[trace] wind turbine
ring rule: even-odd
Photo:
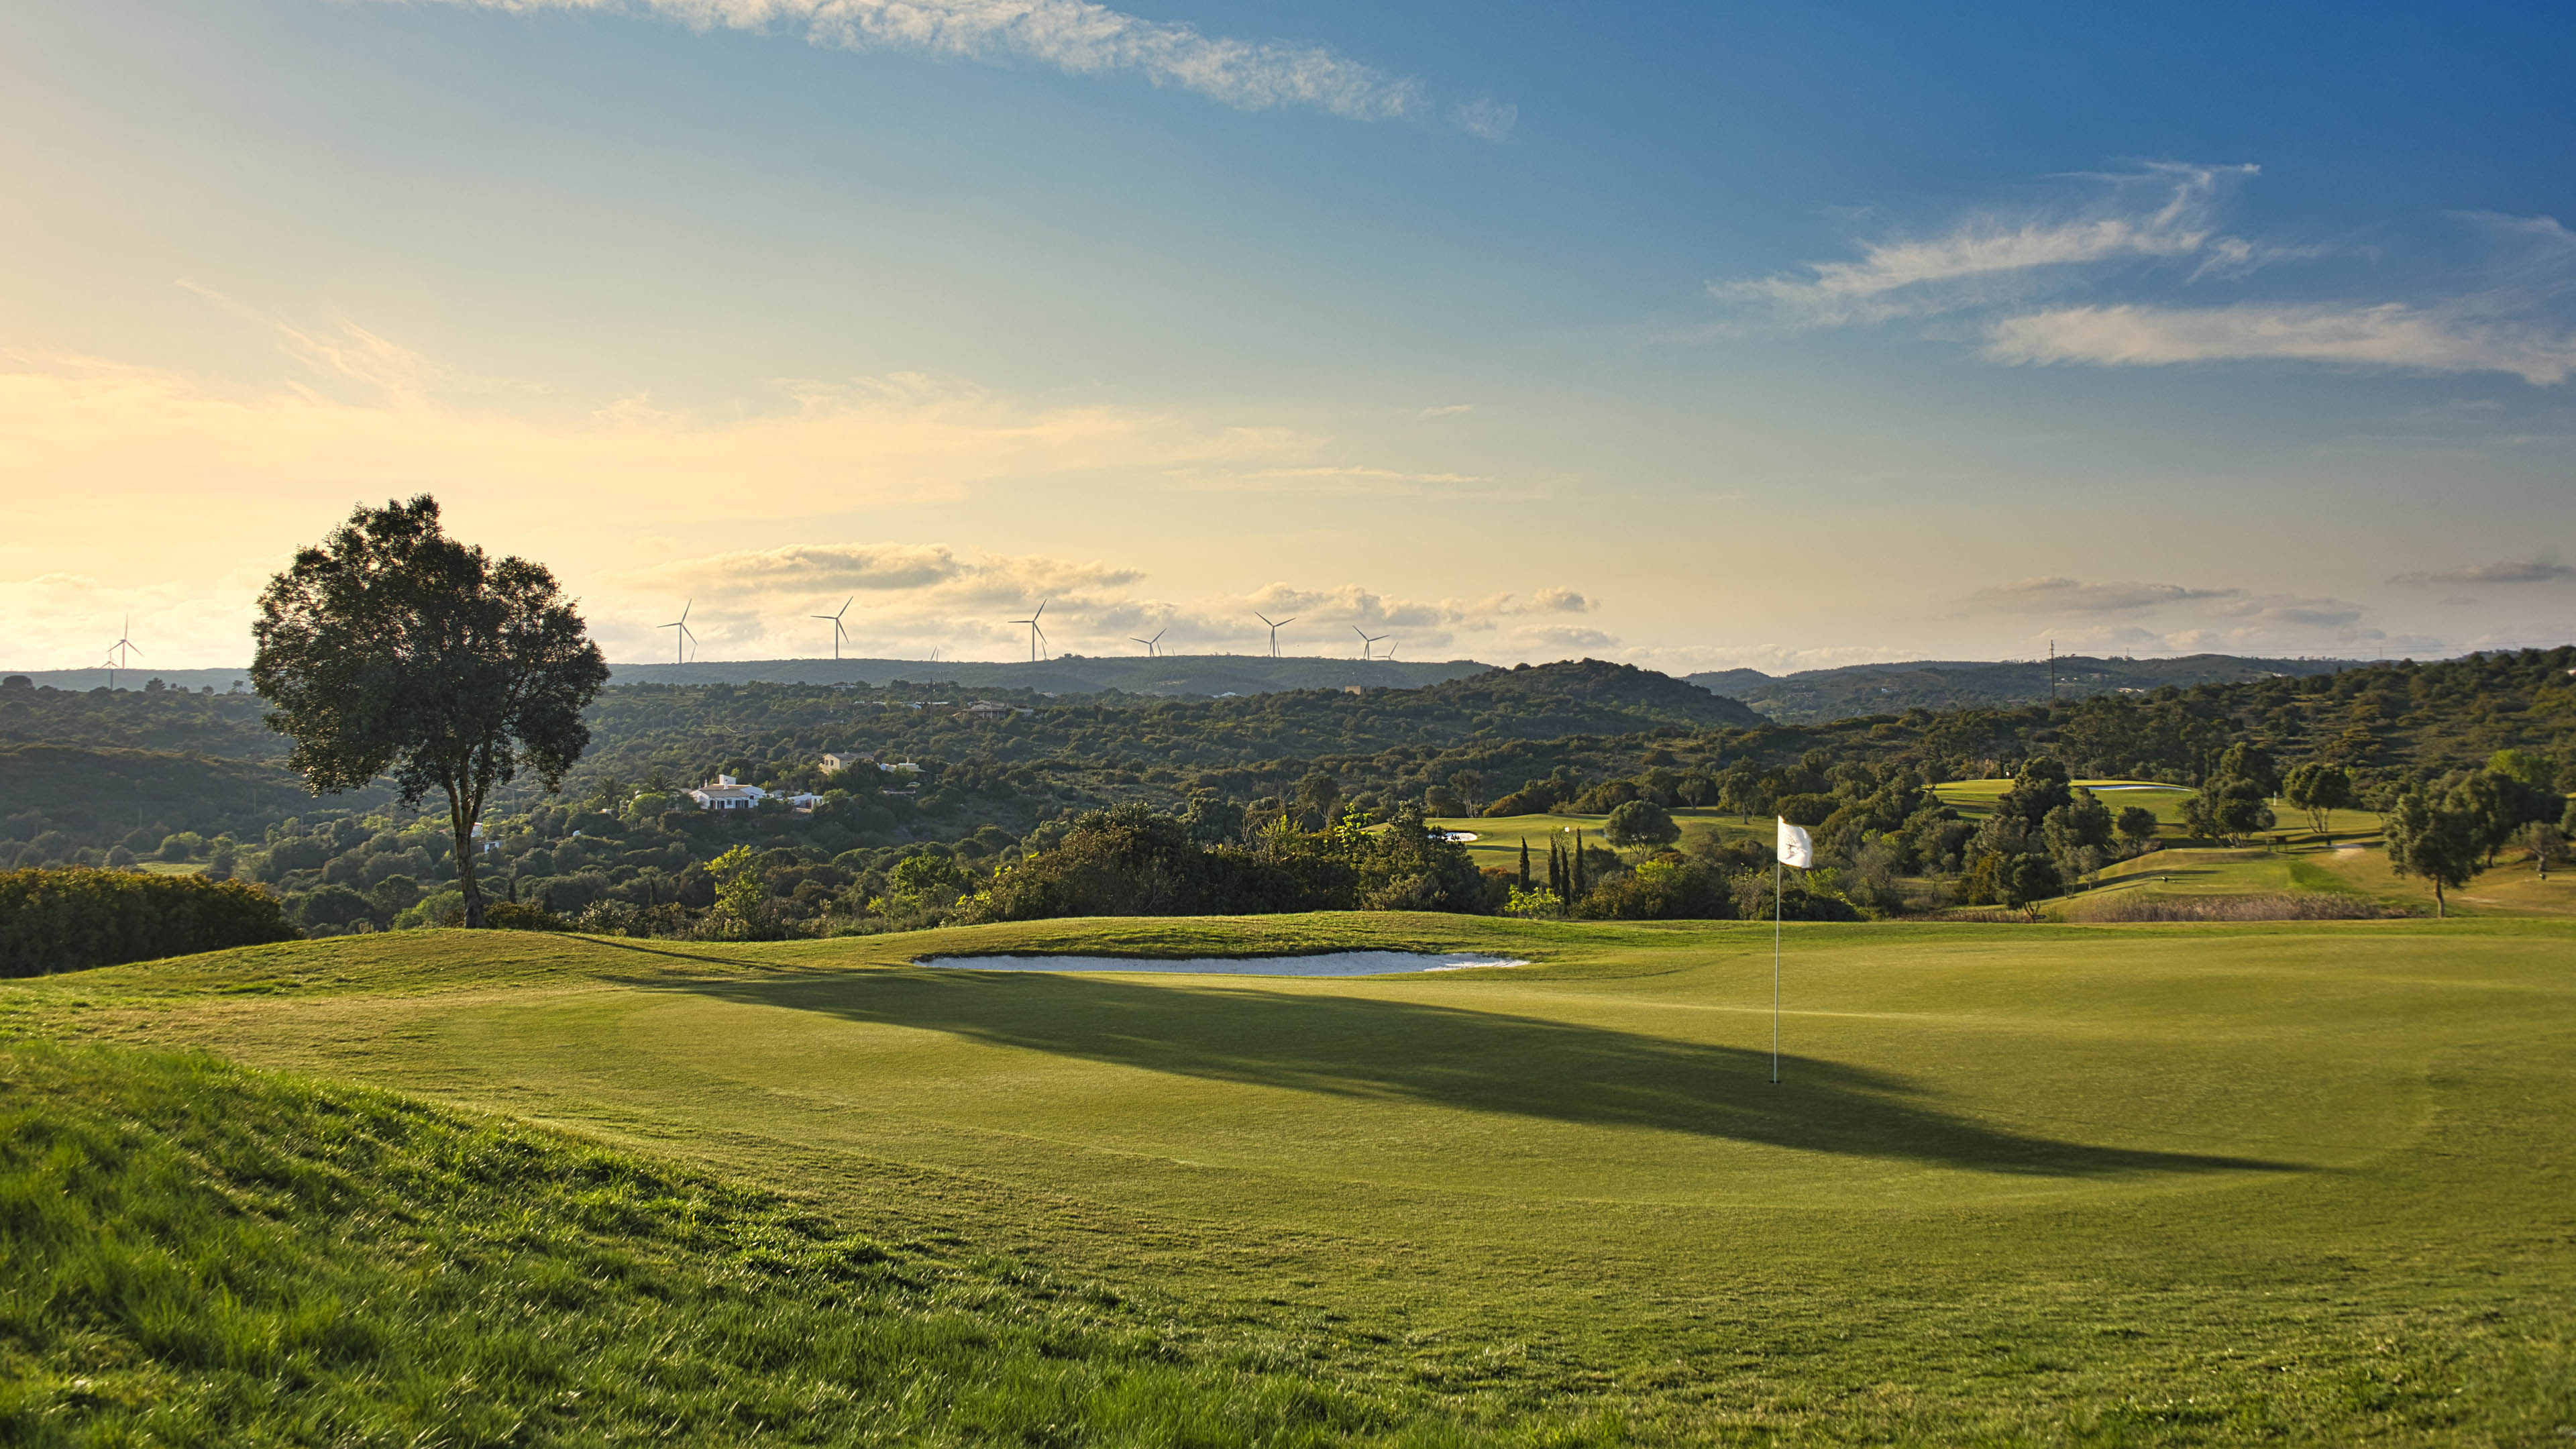
[[[130,654],[141,652],[130,643],[130,615],[121,623],[120,638],[108,648],[106,665],[109,689],[114,689],[114,675],[117,670],[130,668]]]
[[[678,620],[658,627],[675,629],[675,662],[687,663],[687,647],[696,642],[694,634],[685,623],[687,615],[693,605],[693,599],[684,603],[683,613]]]
[[[1363,660],[1371,659],[1371,649],[1374,644],[1390,636],[1369,636],[1357,626],[1353,625],[1354,631],[1363,640]]]
[[[834,624],[833,643],[833,657],[836,661],[840,658],[839,647],[847,635],[841,619],[854,601],[854,595],[833,615],[816,615],[808,617],[830,621]]]
[[[1130,636],[1132,641],[1146,645],[1149,651],[1149,657],[1159,657],[1159,646],[1158,642],[1163,633],[1169,629],[1167,625],[1164,630],[1158,630],[1157,634],[1149,638]]]
[[[1279,657],[1277,635],[1280,628],[1297,620],[1293,617],[1287,620],[1273,621],[1256,611],[1256,616],[1270,629],[1270,657],[1275,658]]]
[[[1045,639],[1039,621],[1050,600],[1041,603],[1029,618],[1007,621],[1016,624],[1023,624],[1031,628],[1030,645],[1031,650],[1030,663],[1038,662],[1040,644]]]

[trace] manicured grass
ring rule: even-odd
[[[1465,847],[1480,869],[1517,869],[1521,841],[1529,842],[1534,878],[1544,882],[1546,852],[1551,837],[1571,842],[1566,832],[1582,830],[1588,848],[1602,848],[1606,816],[1550,813],[1502,817],[1465,817],[1430,820],[1426,823],[1444,829],[1479,836]],[[1773,828],[1769,819],[1753,822],[1711,809],[1680,807],[1669,812],[1686,833],[1713,832],[1723,836],[1751,834],[1769,842]]]
[[[2576,1113],[2576,925],[2505,920],[2164,927],[1885,925],[1788,928],[1784,1080],[1770,1084],[1768,925],[1539,923],[1391,914],[1242,920],[1062,922],[760,947],[435,932],[312,943],[10,985],[0,1020],[45,1036],[195,1046],[557,1124],[798,1196],[818,1222],[883,1243],[949,1242],[1101,1285],[1204,1363],[1273,1362],[1362,1419],[1317,1419],[1334,1434],[1434,1411],[1481,1438],[1513,1425],[1591,1425],[1646,1441],[2540,1443],[2576,1421]],[[1523,969],[1364,979],[983,975],[906,967],[922,952],[1080,950],[1163,956],[1326,946],[1506,950],[1539,963]]]
[[[2100,800],[2115,813],[2135,805],[2150,810],[2168,837],[2185,834],[2181,805],[2193,794],[2192,788],[2155,782],[2108,779],[2083,779],[2071,783],[2094,790]],[[2014,784],[2010,779],[1947,782],[1934,788],[1936,795],[1971,819],[1991,813],[1996,800]],[[2338,838],[2376,836],[2381,820],[2374,811],[2336,810],[2327,813],[2328,834]],[[2314,839],[2313,826],[2307,813],[2279,800],[2272,801],[2278,824],[2267,835],[2288,839]]]

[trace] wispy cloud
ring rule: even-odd
[[[811,43],[855,50],[899,49],[981,60],[1024,59],[1078,74],[1125,72],[1247,111],[1299,106],[1362,122],[1429,118],[1435,112],[1425,86],[1317,45],[1212,36],[1187,23],[1151,20],[1086,0],[446,0],[453,4],[515,12],[570,10],[651,15],[701,28],[801,31]],[[1516,108],[1489,100],[1454,107],[1450,119],[1462,131],[1496,142],[1509,136]]]
[[[2557,561],[2554,555],[2543,553],[2532,558],[2458,567],[2445,570],[2402,574],[2390,582],[2419,585],[2436,584],[2519,584],[2553,582],[2576,578],[2576,567]]]
[[[2019,213],[1979,212],[1932,236],[1865,243],[1859,260],[1805,264],[1799,271],[1756,280],[1713,284],[1712,293],[1722,299],[1773,303],[1796,320],[1830,324],[1924,315],[1983,305],[2063,281],[2056,275],[2084,265],[2114,260],[2191,258],[2242,270],[2258,260],[2254,244],[2215,234],[2216,204],[2227,185],[2257,173],[2254,166],[2195,166],[2162,163],[2136,173],[2088,178],[2093,194],[2074,207]]]
[[[2480,233],[2489,259],[2478,274],[2458,277],[2447,293],[2410,300],[2297,298],[2213,303],[2156,298],[2044,306],[2044,296],[2079,287],[2188,289],[2244,281],[2267,264],[2329,255],[2331,248],[2249,239],[2219,229],[2230,187],[2257,174],[2255,167],[2160,164],[2132,173],[2081,178],[2084,195],[2058,207],[1974,214],[1928,236],[1867,242],[1857,260],[1812,263],[1792,273],[1711,285],[1712,295],[1806,326],[1878,323],[1904,318],[1981,317],[1979,356],[1997,363],[2139,367],[2265,360],[2393,371],[2508,374],[2540,387],[2576,377],[2576,330],[2563,305],[2576,291],[2576,237],[2551,218],[2472,214],[2453,218]],[[1957,338],[1961,323],[1941,324],[1941,335]]]
[[[1460,129],[1485,140],[1500,142],[1508,139],[1516,125],[1518,117],[1518,106],[1489,100],[1479,100],[1454,107],[1450,118]]]
[[[2060,308],[2007,318],[1994,322],[1982,353],[1994,361],[2021,364],[2083,363],[2104,366],[2162,366],[2228,360],[2279,360],[2428,372],[2513,374],[2534,385],[2562,384],[2576,368],[2576,335],[2530,324],[2490,321],[2463,307],[2420,308],[2394,303],[2361,306],[2240,304],[2208,308],[2172,308],[2138,305]]]
[[[2044,610],[2092,614],[2130,612],[2189,602],[2229,598],[2242,592],[2233,588],[2199,589],[2177,585],[2135,582],[2085,582],[2069,577],[2045,575],[1981,588],[1970,597],[1978,606],[2012,610]]]

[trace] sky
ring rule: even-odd
[[[238,667],[262,583],[361,504],[432,492],[458,537],[553,568],[613,661],[668,660],[683,607],[706,660],[826,655],[839,609],[855,657],[1021,658],[1040,602],[1051,652],[1259,652],[1279,617],[1283,652],[1519,662],[1592,655],[1673,671],[2084,653],[2401,657],[2568,641],[2576,625],[2576,117],[2565,98],[2576,11],[2532,4],[1900,5],[982,0],[0,0],[0,666],[86,668],[129,628],[140,667]]]

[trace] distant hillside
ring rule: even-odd
[[[47,859],[65,859],[71,849],[122,845],[147,852],[173,831],[194,831],[209,838],[226,832],[256,842],[268,826],[290,817],[320,819],[384,808],[392,793],[380,784],[317,801],[296,777],[275,763],[146,750],[32,744],[0,747],[0,849],[45,839]]]
[[[1464,711],[1490,730],[1521,738],[1640,729],[1659,724],[1754,726],[1767,721],[1738,700],[1689,682],[1635,666],[1586,659],[1492,671],[1419,689],[1419,707],[1428,712]]]
[[[1919,661],[1857,665],[1774,676],[1748,669],[1691,674],[1688,681],[1712,692],[1741,699],[1758,712],[1780,723],[1805,724],[1919,708],[1938,710],[2047,703],[2051,697],[2051,664],[2043,661]],[[2145,693],[2167,685],[2185,687],[2327,673],[2363,662],[2326,659],[2273,659],[2203,654],[2175,658],[2139,660],[2068,655],[2054,661],[2057,699],[2070,700],[2110,693]]]
[[[720,683],[859,684],[880,686],[899,680],[943,683],[984,690],[1023,690],[1061,696],[1109,691],[1171,697],[1209,697],[1303,689],[1411,688],[1484,672],[1491,667],[1474,661],[1422,662],[1304,657],[1211,655],[1147,657],[1062,657],[1034,662],[815,659],[615,665],[613,683],[708,684]]]
[[[1212,655],[1145,657],[1064,657],[1036,662],[936,661],[886,659],[715,661],[686,664],[636,663],[612,665],[614,684],[860,684],[880,686],[900,680],[952,684],[983,690],[1018,690],[1061,695],[1110,691],[1170,697],[1210,697],[1301,689],[1360,687],[1416,687],[1484,672],[1493,667],[1471,660],[1430,662],[1325,658]],[[247,668],[116,671],[116,688],[137,691],[154,678],[178,689],[228,691],[247,682]],[[108,686],[108,671],[93,669],[0,671],[60,690],[89,691]]]
[[[126,668],[113,671],[113,687],[120,691],[142,692],[150,681],[157,680],[172,689],[194,691],[210,689],[218,693],[249,689],[247,666],[223,668],[189,669],[160,669]],[[112,672],[102,668],[56,670],[22,670],[0,669],[0,677],[24,676],[35,686],[82,692],[109,688]]]

